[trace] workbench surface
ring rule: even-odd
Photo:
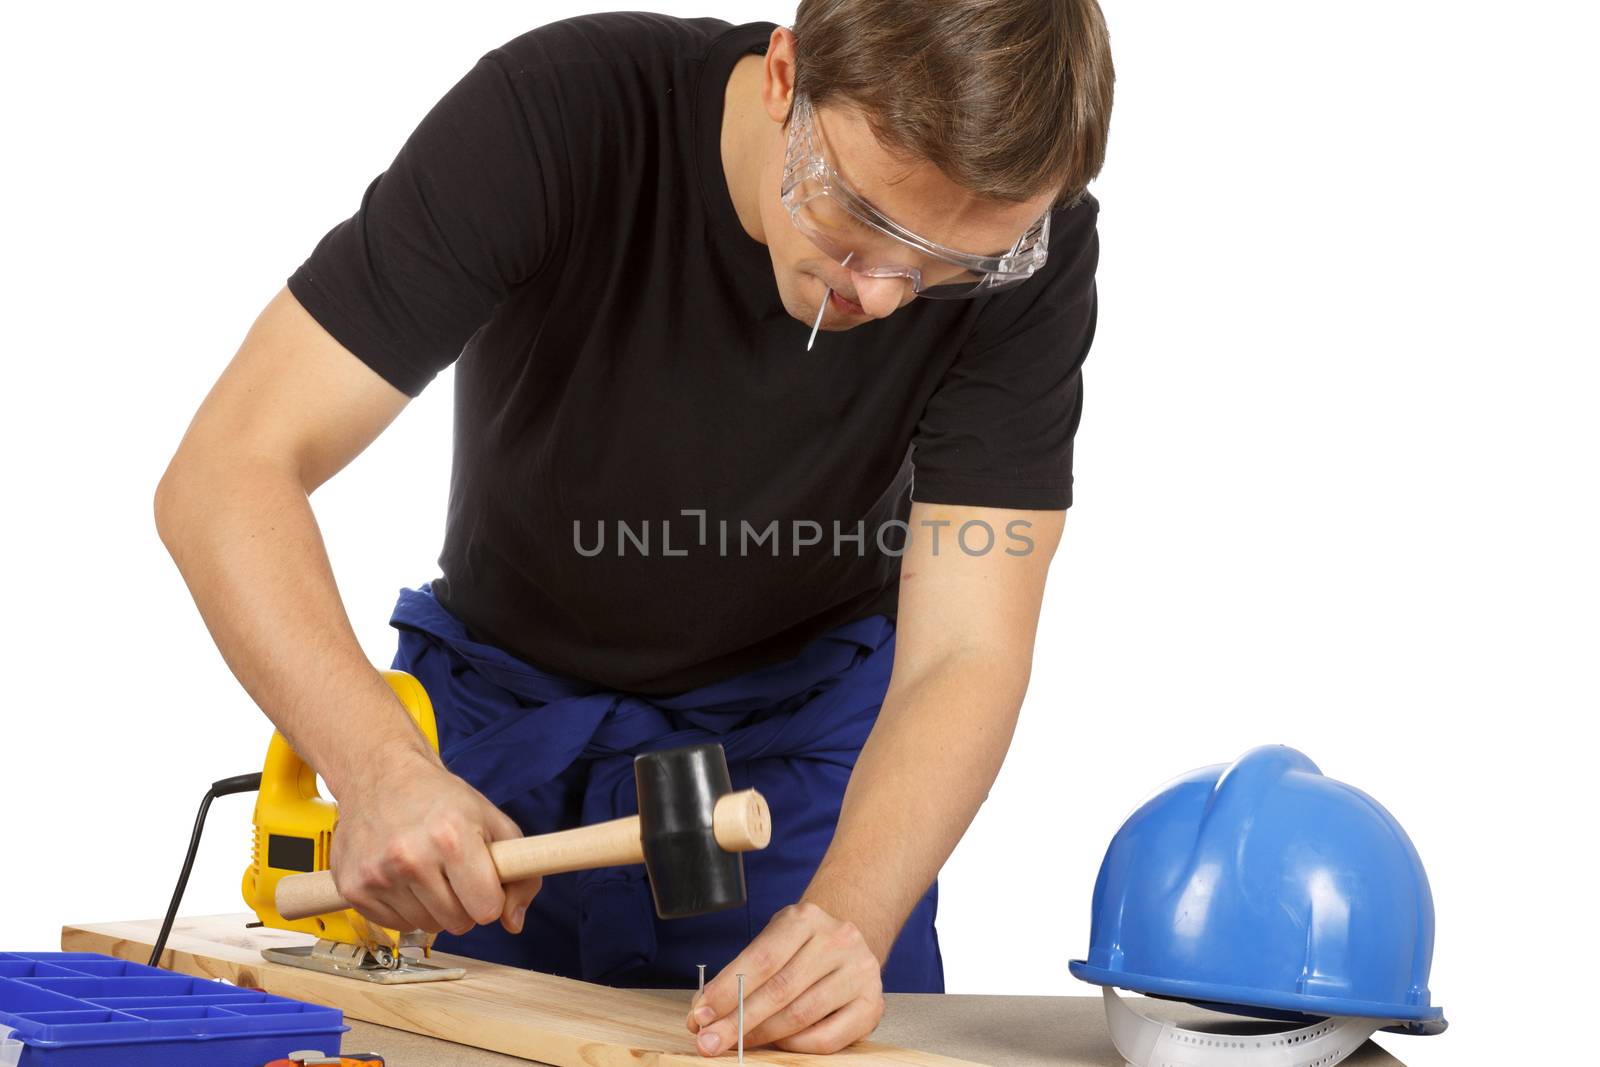
[[[161,962],[170,969],[341,1009],[351,1029],[342,1042],[344,1052],[379,1052],[392,1067],[508,1067],[546,1062],[594,1067],[730,1065],[735,1058],[728,1051],[713,1059],[698,1055],[683,1021],[693,991],[621,989],[435,953],[434,962],[470,968],[461,981],[381,986],[265,961],[261,951],[311,943],[310,935],[249,926],[250,915],[181,917],[174,925]],[[842,1067],[903,1067],[936,1063],[955,1067],[1124,1067],[1107,1034],[1102,997],[888,994],[885,1018],[870,1039],[829,1058],[762,1050],[747,1058],[753,1064],[837,1063]],[[161,922],[147,919],[63,927],[62,948],[146,960]],[[1221,1034],[1258,1034],[1275,1028],[1237,1016],[1218,1014],[1170,1001],[1130,997],[1150,1016]],[[1399,1062],[1370,1041],[1346,1062],[1351,1067],[1395,1067]]]
[[[946,994],[887,994],[888,1008],[873,1040],[1004,1067],[1124,1067],[1106,1033],[1102,1000],[1094,996],[1009,996]],[[385,1055],[389,1067],[528,1067],[528,1060],[454,1044],[372,1024],[352,1021],[343,1046],[346,1051],[370,1051]],[[1233,1020],[1181,1004],[1130,997],[1143,1013],[1192,1025],[1204,1021]],[[1370,1041],[1360,1051],[1343,1062],[1350,1067],[1398,1067],[1400,1062]],[[691,990],[650,991],[684,1001],[686,1013]],[[732,1052],[706,1060],[707,1064],[732,1064]]]

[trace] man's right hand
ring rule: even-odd
[[[339,797],[339,816],[330,863],[339,892],[367,919],[391,929],[464,934],[476,925],[498,920],[509,933],[521,933],[527,907],[541,886],[540,877],[502,886],[488,850],[489,842],[523,836],[517,824],[463,780],[426,755],[408,753],[395,765],[391,763],[353,783]]]

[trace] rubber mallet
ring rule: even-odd
[[[720,744],[707,743],[642,754],[633,760],[640,814],[588,826],[490,844],[490,852],[502,883],[543,875],[644,862],[658,915],[664,919],[689,917],[739,906],[747,901],[742,852],[764,849],[771,839],[771,816],[765,800],[755,789],[733,792],[725,754]],[[351,906],[340,895],[330,870],[284,877],[276,886],[276,906],[281,917],[292,920],[339,911]]]

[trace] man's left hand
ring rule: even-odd
[[[873,1032],[883,1015],[882,963],[854,923],[837,919],[815,902],[803,902],[778,911],[763,931],[694,999],[687,1023],[690,1032],[698,1032],[697,1049],[710,1057],[737,1046],[737,974],[745,974],[745,1045],[749,1047],[771,1044],[788,1051],[818,1054],[832,1053]]]

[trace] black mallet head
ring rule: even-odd
[[[764,801],[753,790],[734,795],[725,754],[721,744],[707,743],[642,754],[634,759],[643,852],[657,914],[664,919],[690,917],[740,906],[748,899],[741,852],[765,847],[770,837],[770,821]]]

